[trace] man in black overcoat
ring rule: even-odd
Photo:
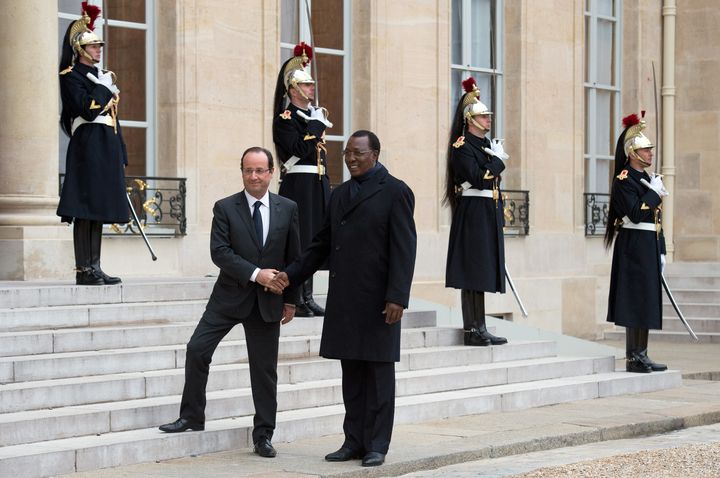
[[[274,457],[277,453],[270,442],[275,428],[277,405],[277,366],[280,325],[293,320],[297,290],[288,287],[280,296],[270,292],[271,281],[275,274],[297,258],[300,252],[297,204],[292,201],[269,192],[268,188],[274,172],[272,153],[264,148],[254,147],[244,153],[241,162],[244,191],[215,202],[210,243],[212,261],[221,269],[205,311],[187,346],[185,370],[185,383],[180,410],[180,418],[174,422],[161,426],[160,430],[170,433],[204,429],[206,397],[205,392],[212,355],[221,339],[238,323],[242,323],[245,334],[255,415],[252,436],[255,453],[265,457]]]
[[[117,114],[119,93],[113,72],[101,70],[94,65],[100,62],[104,43],[93,31],[94,20],[100,13],[100,8],[87,4],[81,18],[70,24],[64,37],[60,65],[60,92],[62,101],[61,124],[63,130],[70,138],[66,160],[66,172],[57,212],[64,222],[73,223],[73,233],[76,270],[76,284],[81,285],[119,284],[121,278],[109,276],[102,271],[100,264],[102,229],[104,223],[127,223],[130,218],[125,186],[124,168],[127,164],[127,155]]]
[[[296,202],[299,209],[301,246],[305,249],[322,225],[330,194],[329,179],[327,172],[325,131],[333,125],[328,121],[326,108],[314,107],[311,102],[315,100],[315,82],[305,68],[312,59],[312,48],[304,43],[299,43],[294,50],[294,56],[284,63],[280,70],[277,81],[274,102],[273,137],[278,157],[283,167],[283,174],[279,190],[279,194]],[[297,304],[296,315],[300,317],[321,316],[325,313],[324,309],[315,302],[313,296],[313,281],[311,275],[301,286],[302,290]]]
[[[626,327],[626,368],[628,372],[644,373],[667,370],[667,366],[651,360],[647,353],[649,329],[662,329],[662,294],[660,277],[664,268],[666,248],[661,223],[662,198],[668,194],[659,175],[647,173],[644,169],[652,166],[654,145],[644,134],[645,123],[634,114],[623,118],[624,129],[618,141],[615,156],[615,175],[612,186],[605,244],[609,248],[617,231],[613,254],[609,292],[607,321]]]
[[[352,178],[333,190],[324,224],[300,259],[276,276],[276,282],[293,285],[301,283],[328,259],[329,263],[329,288],[320,349],[321,357],[341,360],[343,398],[346,412],[343,427],[345,439],[340,449],[324,457],[329,461],[345,461],[362,457],[362,466],[377,466],[382,464],[389,448],[394,418],[395,378],[394,363],[400,359],[400,319],[408,304],[416,253],[416,231],[413,217],[414,195],[407,185],[394,177],[377,161],[380,151],[380,141],[371,131],[358,131],[351,135],[343,155]]]

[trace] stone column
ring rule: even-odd
[[[69,277],[72,266],[72,256],[65,258],[67,253],[72,254],[72,243],[68,249],[69,228],[60,226],[59,218],[55,214],[58,198],[58,44],[58,17],[57,2],[44,0],[28,0],[21,2],[8,2],[3,5],[4,20],[0,33],[0,137],[0,279],[53,278],[56,272],[65,269],[63,275]]]

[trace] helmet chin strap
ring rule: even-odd
[[[292,80],[291,81],[291,87],[293,87],[301,96],[301,97],[309,102],[311,101],[308,96],[304,93],[302,89],[298,87],[298,83],[294,79]]]
[[[649,167],[652,166],[652,163],[645,160],[633,150],[632,152],[631,150],[631,154],[635,160],[636,159],[639,162],[645,167]]]
[[[482,132],[487,133],[488,130],[483,127],[476,121],[475,120],[473,116],[469,113],[469,112],[465,114],[466,122],[468,122],[475,126],[477,128],[481,130]]]

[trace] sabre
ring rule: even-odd
[[[674,309],[682,323],[685,327],[692,338],[697,342],[699,342],[699,339],[683,315],[673,296],[669,287],[663,274],[661,272],[660,276],[663,287]]]
[[[505,264],[505,269],[506,279],[521,310],[521,312],[524,318],[528,318],[528,314],[518,293],[506,265]]]
[[[126,191],[126,196],[128,204],[134,220],[137,225],[141,235],[151,255],[153,261],[157,261],[157,257],[144,231],[142,227],[131,200],[129,195]]]

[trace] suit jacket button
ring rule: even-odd
[[[336,277],[336,273],[334,272],[333,271],[330,275],[331,279],[332,278]]]
[[[335,248],[336,251],[339,251],[341,248],[340,244],[339,246],[338,244]]]
[[[340,223],[340,225],[344,225],[346,224],[346,220],[342,220]]]

